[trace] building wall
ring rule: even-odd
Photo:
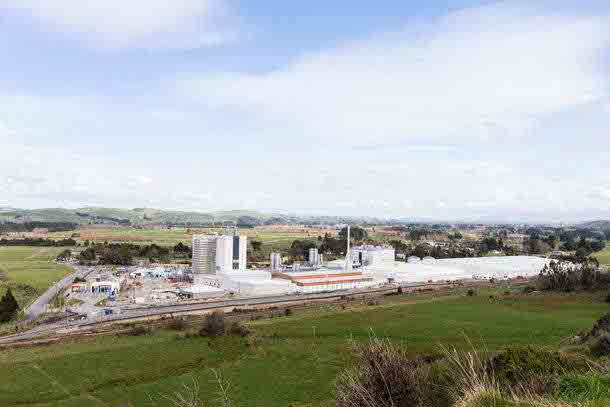
[[[216,254],[217,236],[203,235],[194,235],[192,242],[193,255],[192,258],[193,273],[198,274],[215,274],[216,268]]]

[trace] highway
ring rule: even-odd
[[[45,312],[46,305],[61,291],[69,286],[73,281],[77,277],[85,278],[92,270],[91,268],[87,268],[75,266],[75,272],[67,275],[48,289],[30,305],[25,310],[26,322],[31,322],[38,318],[41,314]]]
[[[339,298],[346,296],[378,294],[393,292],[397,290],[398,286],[388,286],[381,288],[362,290],[347,290],[338,292],[314,294],[294,295],[286,295],[267,297],[240,298],[219,301],[184,304],[164,305],[152,307],[145,307],[130,309],[126,309],[119,314],[104,317],[93,320],[64,321],[39,325],[25,332],[0,337],[0,344],[6,344],[33,340],[54,335],[59,335],[63,332],[89,329],[97,325],[135,320],[158,316],[202,311],[222,308],[259,305],[288,304],[292,302],[303,302]],[[445,284],[437,284],[423,283],[403,286],[406,290]]]

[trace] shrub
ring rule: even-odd
[[[605,301],[606,303],[610,303],[610,293],[608,296],[607,294]]]
[[[236,322],[231,325],[230,330],[229,329],[230,334],[242,337],[246,337],[250,334],[250,330],[248,328],[241,324],[237,322]]]
[[[470,296],[471,297],[476,295],[476,291],[474,289],[470,288],[467,292],[467,296]]]
[[[572,263],[561,261],[552,261],[541,270],[538,277],[538,284],[542,290],[558,290],[567,292],[575,290],[580,288],[585,289],[589,289],[599,285],[604,281],[596,261],[590,261],[588,260],[576,265]]]
[[[294,313],[293,312],[290,308],[286,308],[284,311],[284,315],[286,316],[290,316]]]
[[[187,324],[185,320],[181,318],[172,318],[167,325],[169,329],[175,330],[178,331],[182,331],[186,329],[187,328]]]
[[[590,350],[591,354],[598,357],[605,356],[610,354],[610,337],[607,335],[601,335],[593,341],[593,342],[590,346]]]
[[[207,315],[201,328],[199,332],[200,336],[221,336],[225,334],[225,319],[223,311],[216,311]]]
[[[12,320],[17,314],[19,310],[19,306],[9,287],[0,300],[0,322],[6,322]]]
[[[528,294],[533,292],[536,291],[536,288],[530,285],[527,285],[522,288],[522,293],[524,294]]]
[[[375,306],[380,305],[380,301],[377,299],[373,298],[368,300],[367,303],[368,306]]]
[[[553,385],[555,379],[561,374],[567,372],[587,372],[593,364],[588,359],[581,355],[573,354],[545,348],[529,346],[510,347],[491,358],[488,368],[495,375],[496,379],[506,387],[514,387],[525,392],[533,393],[534,388],[548,388]],[[527,383],[534,385],[528,388]]]
[[[357,346],[356,351],[359,361],[357,368],[343,372],[339,377],[337,383],[337,407],[359,407],[380,406],[413,407],[431,405],[444,405],[430,400],[432,386],[430,384],[431,370],[429,365],[409,359],[404,350],[388,341],[375,338],[371,338],[368,344]]]
[[[145,335],[150,333],[151,331],[150,329],[142,325],[136,325],[126,332],[127,335],[132,336],[140,336]]]

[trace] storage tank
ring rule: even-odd
[[[216,272],[221,272],[233,270],[233,236],[218,236],[216,240]]]

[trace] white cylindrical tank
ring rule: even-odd
[[[216,240],[216,256],[215,260],[216,266],[216,272],[224,272],[229,271],[233,269],[233,236],[218,236]]]
[[[271,270],[281,270],[282,266],[282,258],[280,253],[279,253],[273,252],[275,253],[271,253],[270,257],[271,265]]]

